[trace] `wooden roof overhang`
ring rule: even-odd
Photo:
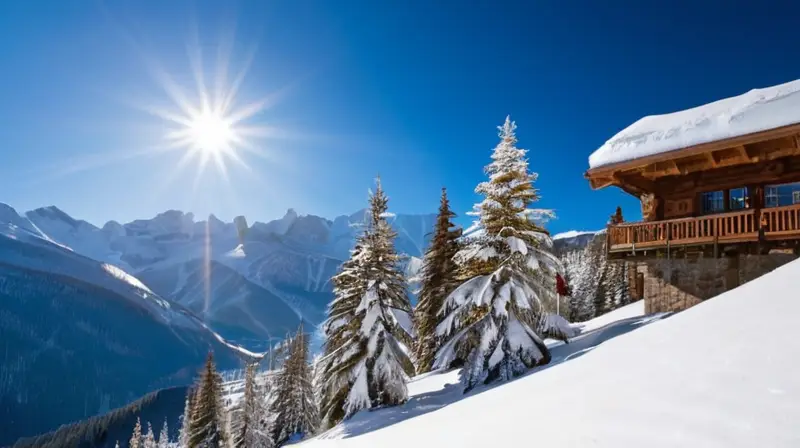
[[[610,186],[617,186],[628,193],[638,197],[647,193],[672,195],[682,191],[699,190],[706,188],[732,188],[756,183],[800,181],[800,157],[792,158],[800,155],[800,123],[750,134],[701,144],[641,158],[598,167],[588,170],[585,175],[594,190]]]

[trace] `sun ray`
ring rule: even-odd
[[[203,67],[203,58],[199,38],[199,32],[196,20],[192,19],[190,24],[192,37],[190,44],[187,44],[187,53],[189,60],[192,73],[195,81],[198,94],[201,105],[201,110],[207,110],[209,107],[209,100],[206,85]]]
[[[195,174],[192,185],[192,194],[196,193],[199,183],[205,173],[206,168],[210,158],[210,153],[201,153],[199,161],[198,168]]]
[[[248,51],[243,65],[234,79],[231,85],[224,94],[218,105],[220,113],[227,114],[230,110],[245,78],[249,71],[258,48],[257,45],[252,45]]]

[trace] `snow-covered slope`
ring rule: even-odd
[[[569,344],[553,347],[554,363],[515,381],[461,396],[456,372],[436,373],[417,378],[409,386],[413,398],[406,405],[361,414],[301,446],[310,448],[407,447],[419,446],[508,447],[535,445],[550,447],[743,447],[800,447],[800,360],[800,340],[796,336],[800,261],[794,261],[758,279],[683,312],[645,326],[646,322],[660,317],[633,317],[607,324],[579,336]],[[614,313],[638,313],[631,305]],[[597,327],[591,320],[585,328]]]
[[[610,139],[589,157],[589,165],[593,168],[636,159],[700,144],[749,134],[765,130],[793,124],[800,123],[800,79],[783,84],[761,89],[755,89],[741,95],[725,99],[690,109],[663,115],[644,117]]]

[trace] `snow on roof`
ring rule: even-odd
[[[457,371],[419,376],[408,385],[411,398],[405,405],[360,413],[326,433],[299,445],[305,448],[514,447],[534,446],[618,448],[637,447],[800,447],[800,359],[800,340],[796,333],[800,304],[797,294],[797,278],[800,274],[800,261],[795,261],[773,272],[671,317],[645,325],[635,305],[619,313],[623,319],[603,326],[604,322],[588,322],[584,329],[589,331],[565,344],[552,347],[554,364],[511,382],[462,395]]]
[[[750,134],[793,124],[800,123],[800,79],[780,85],[761,89],[755,89],[741,95],[725,99],[690,109],[668,114],[644,117],[620,132],[595,151],[589,158],[590,168],[596,168],[616,163],[628,161],[706,143]]]

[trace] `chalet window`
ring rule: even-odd
[[[724,211],[724,195],[723,191],[715,191],[711,192],[705,192],[701,194],[702,213],[718,213]]]
[[[750,208],[750,199],[749,192],[746,186],[742,188],[731,189],[729,195],[730,198],[729,203],[729,210],[740,210]]]
[[[800,203],[800,182],[795,183],[776,185],[771,185],[766,187],[765,192],[765,203],[766,207],[773,207],[786,206]]]
[[[778,206],[779,200],[778,191],[777,187],[773,186],[768,186],[765,190],[765,207],[774,207]]]

